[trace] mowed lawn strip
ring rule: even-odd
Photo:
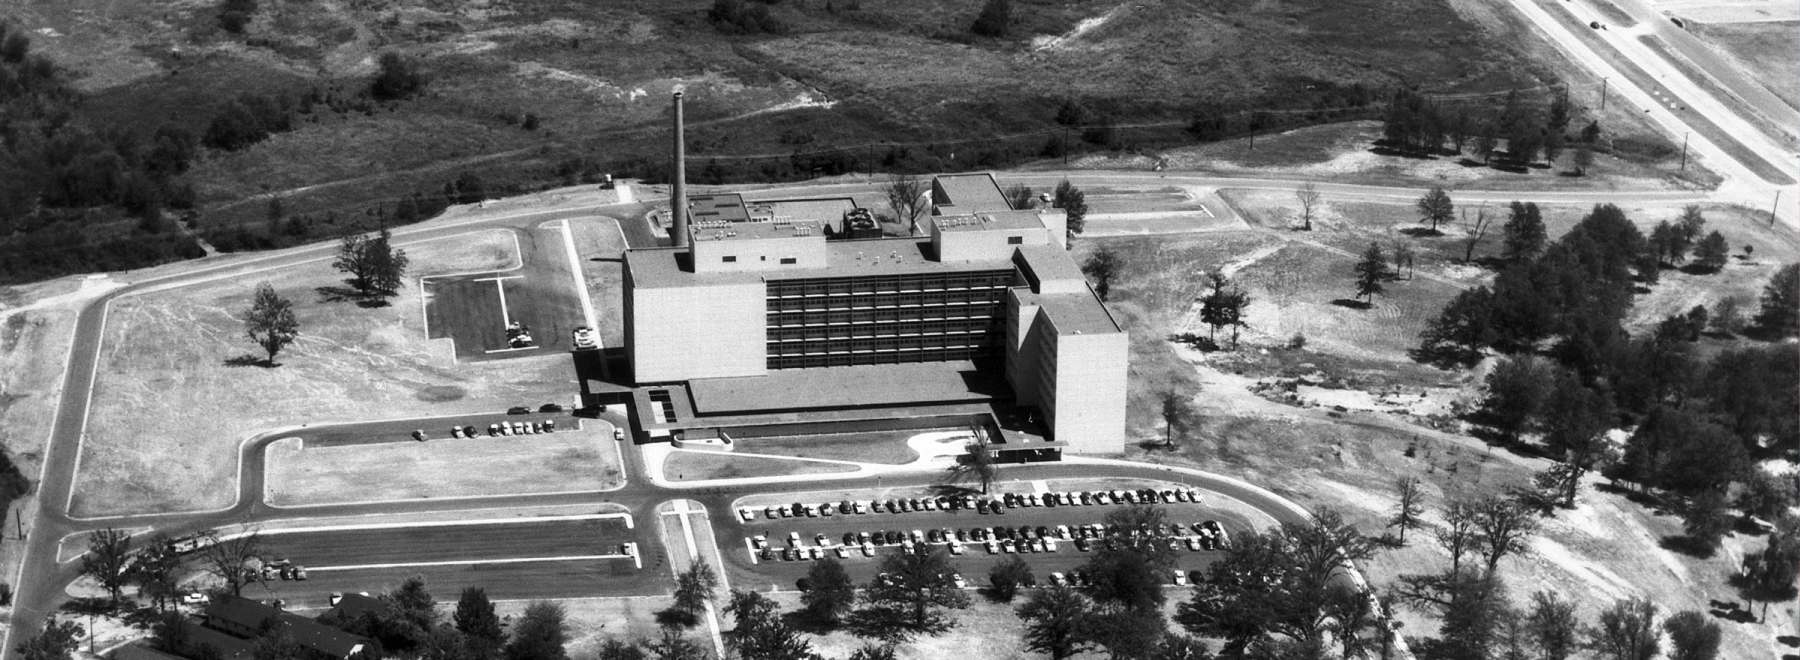
[[[732,452],[672,451],[663,466],[664,477],[674,481],[686,481],[853,472],[859,468],[851,465],[806,460],[737,455]]]
[[[913,436],[934,430],[906,430],[814,435],[736,438],[739,450],[750,453],[886,464],[906,464],[918,459],[918,453],[907,446],[907,440]]]
[[[490,411],[520,402],[559,399],[567,379],[567,361],[534,358],[490,366],[453,363],[443,345],[425,340],[417,277],[510,267],[516,261],[512,239],[503,231],[483,231],[441,240],[404,244],[414,266],[406,286],[385,307],[363,308],[349,302],[328,302],[316,289],[343,286],[343,276],[325,260],[120,299],[110,309],[75,490],[73,512],[78,517],[223,508],[234,500],[239,443],[259,432],[301,424]],[[277,367],[231,366],[228,361],[257,351],[244,337],[241,316],[258,281],[267,281],[293,303],[301,334],[280,356]]]
[[[281,440],[268,448],[266,495],[271,505],[286,506],[554,492],[602,490],[622,483],[616,444],[596,430],[529,437],[525,440],[498,442],[491,438],[453,439],[330,447],[303,447],[298,439]]]

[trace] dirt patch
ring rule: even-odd
[[[600,490],[615,487],[623,482],[617,447],[607,432],[591,424],[589,429],[535,437],[519,442],[497,442],[490,438],[433,440],[425,443],[406,442],[306,448],[298,439],[281,440],[267,448],[267,499],[276,506],[295,506],[372,501],[414,500],[491,495]]]
[[[101,350],[99,372],[75,491],[74,512],[83,516],[213,508],[229,505],[234,493],[238,444],[255,433],[277,427],[321,422],[445,414],[501,409],[518,400],[556,399],[567,379],[567,359],[531,358],[492,364],[454,364],[445,350],[425,340],[416,278],[387,307],[370,309],[324,301],[315,289],[341,285],[341,275],[322,260],[250,276],[207,282],[115,300],[110,309]],[[258,280],[269,281],[294,304],[302,335],[279,358],[277,368],[232,366],[229,360],[256,349],[242,338],[241,315]],[[512,258],[512,240],[506,232],[484,231],[449,239],[404,245],[420,277],[471,268],[501,268]],[[467,396],[446,403],[419,399],[422,387],[461,387]]]

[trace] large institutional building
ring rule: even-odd
[[[771,398],[800,395],[786,384],[809,383],[890,381],[929,371],[931,363],[967,364],[1007,386],[1012,410],[1021,410],[1059,450],[1093,455],[1123,452],[1129,338],[1097,298],[1067,252],[1064,214],[1056,209],[1013,210],[991,174],[939,176],[932,183],[928,238],[828,239],[829,220],[799,220],[747,212],[734,195],[690,199],[688,223],[679,217],[671,230],[674,247],[630,250],[624,255],[623,310],[625,350],[637,385],[680,384],[695,392],[723,387]],[[917,382],[917,401],[945,398],[943,380]],[[883,385],[906,392],[907,382]]]

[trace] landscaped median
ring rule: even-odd
[[[617,443],[611,439],[610,425],[587,419],[583,429],[522,438],[470,438],[309,447],[299,438],[280,439],[267,447],[265,497],[273,507],[601,490],[612,489],[624,483]]]
[[[323,287],[341,287],[343,276],[323,257],[304,264],[132,295],[113,301],[108,311],[71,511],[80,517],[224,508],[234,501],[240,444],[262,430],[325,422],[493,411],[523,402],[558,400],[567,396],[568,363],[564,355],[459,365],[438,343],[426,341],[420,289],[412,278],[385,307],[366,308],[319,293]],[[414,264],[408,278],[513,267],[519,262],[511,232],[491,230],[402,245]],[[278,357],[278,367],[240,366],[259,349],[244,338],[242,315],[257,282],[268,281],[293,304],[300,331],[299,339]]]

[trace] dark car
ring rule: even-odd
[[[546,403],[538,408],[538,412],[543,413],[550,413],[563,412],[565,407],[557,403]]]
[[[507,414],[512,415],[523,415],[530,414],[531,412],[530,408],[523,406],[515,406],[507,409]]]

